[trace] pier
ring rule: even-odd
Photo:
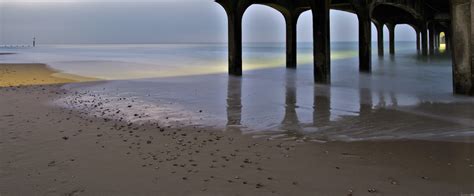
[[[242,19],[246,9],[255,4],[265,5],[275,9],[283,15],[286,23],[286,67],[290,69],[297,69],[297,25],[299,16],[304,12],[311,11],[313,21],[314,83],[331,84],[330,35],[330,9],[349,12],[357,15],[359,24],[359,68],[360,72],[370,73],[372,69],[372,39],[371,24],[377,28],[377,51],[379,56],[384,56],[384,25],[389,29],[389,55],[395,55],[395,29],[397,25],[404,24],[410,25],[416,31],[416,45],[420,55],[425,56],[434,55],[436,50],[440,48],[443,41],[447,50],[451,51],[453,62],[453,84],[454,94],[474,95],[474,33],[473,25],[474,17],[474,3],[470,0],[328,0],[215,0],[225,9],[228,19],[228,42],[229,52],[228,69],[230,75],[242,76]]]

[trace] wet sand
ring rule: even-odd
[[[51,75],[55,71],[41,65],[27,65],[41,70],[27,75],[34,75],[36,79],[17,77],[24,74],[20,66],[0,66],[2,73],[0,77],[6,87],[0,87],[0,167],[0,195],[201,195],[458,195],[474,193],[474,147],[473,143],[431,142],[425,141],[337,142],[320,143],[285,140],[256,139],[249,135],[242,135],[238,128],[229,128],[225,130],[191,126],[182,122],[164,126],[153,122],[138,124],[104,118],[113,114],[119,114],[125,111],[104,109],[101,115],[93,117],[86,113],[52,106],[51,102],[63,96],[78,93],[61,89],[61,83],[76,82],[73,78],[65,81]],[[89,102],[80,103],[94,106],[100,110],[104,99],[97,97]],[[129,99],[129,108],[134,106],[133,99]],[[146,109],[136,116],[146,116]],[[39,79],[45,83],[32,83]]]

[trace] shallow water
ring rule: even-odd
[[[45,63],[54,68],[70,74],[76,74],[89,77],[110,80],[149,78],[197,75],[227,72],[227,44],[150,44],[146,45],[118,44],[108,45],[48,45],[35,48],[24,48],[16,49],[0,48],[0,52],[11,52],[19,54],[0,57],[0,62],[16,63]],[[284,44],[278,43],[264,43],[262,44],[246,44],[244,53],[245,63],[244,69],[250,70],[279,67],[285,62],[285,51]],[[357,55],[356,46],[352,43],[338,43],[333,46],[332,59],[341,59]],[[308,64],[312,62],[312,44],[306,43],[300,43],[298,61],[302,64]]]
[[[418,57],[414,43],[397,43],[397,55],[381,57],[373,56],[373,74],[362,74],[358,72],[357,43],[341,43],[332,45],[332,82],[331,86],[314,84],[310,44],[300,44],[297,70],[284,69],[284,44],[247,44],[244,49],[244,76],[240,78],[226,76],[226,46],[217,44],[196,45],[100,45],[54,46],[18,51],[18,55],[0,57],[0,62],[31,62],[45,63],[67,73],[112,80],[94,85],[72,84],[64,87],[89,93],[80,96],[72,95],[56,102],[61,105],[88,111],[92,114],[105,115],[114,110],[127,111],[117,115],[108,116],[133,121],[158,121],[171,124],[186,124],[234,129],[260,136],[283,139],[299,139],[319,141],[344,141],[402,139],[415,139],[469,142],[474,133],[474,98],[452,95],[452,69],[449,54],[441,52],[437,55],[429,58]],[[93,108],[89,105],[77,104],[77,100],[88,101],[95,100],[101,98],[101,109]]]

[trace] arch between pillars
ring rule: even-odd
[[[448,49],[447,44],[447,37],[446,32],[442,31],[439,34],[439,49],[442,53],[443,52]]]
[[[281,43],[286,39],[284,34],[286,27],[286,16],[280,11],[264,4],[255,3],[248,7],[242,17],[243,41],[245,43],[249,43],[272,42],[276,41]],[[282,57],[283,53],[280,53],[281,46],[278,46],[278,57]],[[278,58],[278,65],[284,64],[284,62],[280,62],[280,58]],[[246,48],[244,46],[244,53]],[[245,67],[245,61],[244,64]]]
[[[297,10],[295,11],[285,7],[277,4],[261,3],[254,3],[249,5],[242,14],[242,20],[249,8],[256,5],[260,6],[264,6],[272,9],[276,11],[282,15],[284,19],[285,24],[286,38],[286,67],[294,70],[297,66],[297,24],[299,17],[304,10]]]
[[[374,21],[375,26],[377,27],[377,31],[378,35],[377,36],[378,46],[378,50],[379,56],[383,56],[384,50],[384,31],[385,26],[389,35],[389,47],[390,53],[391,55],[395,54],[396,50],[396,38],[395,40],[397,30],[397,26],[403,25],[407,25],[411,27],[414,31],[416,38],[416,45],[417,51],[421,51],[421,34],[418,27],[417,27],[413,24],[405,24],[405,23],[393,25],[394,24],[381,24],[376,22],[378,21]]]
[[[280,13],[283,17],[285,22],[286,39],[286,67],[290,69],[296,69],[297,65],[297,24],[299,17],[304,10],[298,10],[290,8],[285,7],[277,4],[267,3],[256,3],[252,5],[260,5],[268,7]]]

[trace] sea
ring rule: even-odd
[[[0,55],[0,63],[42,63],[62,73],[71,74],[97,79],[97,82],[66,84],[63,88],[86,93],[79,97],[75,94],[62,97],[51,104],[84,111],[91,115],[97,115],[104,109],[125,111],[120,117],[131,122],[144,123],[156,121],[165,124],[207,127],[224,131],[235,130],[256,137],[275,139],[321,142],[336,141],[423,140],[471,142],[474,135],[474,97],[453,95],[452,62],[449,50],[441,48],[428,57],[422,57],[414,42],[396,42],[396,55],[388,55],[388,46],[383,57],[377,56],[377,46],[373,44],[372,73],[359,73],[358,42],[333,42],[331,46],[331,85],[314,84],[312,48],[312,43],[298,43],[298,68],[294,69],[285,69],[285,43],[245,43],[243,49],[243,77],[229,76],[227,72],[227,44],[116,44],[40,45],[34,48],[0,48],[0,52],[16,53],[12,55]],[[98,98],[109,100],[101,104],[101,111],[75,104],[71,100],[89,101]],[[129,107],[131,99],[134,107]]]

